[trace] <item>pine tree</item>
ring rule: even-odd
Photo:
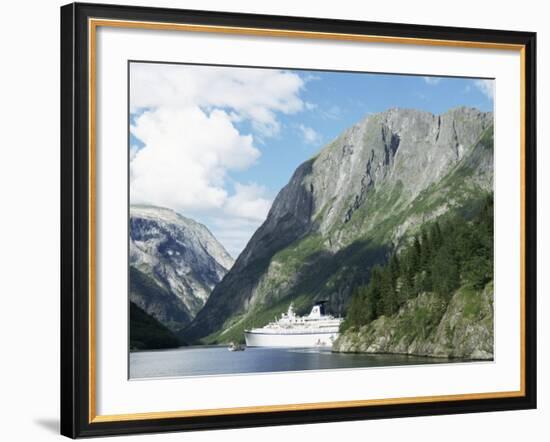
[[[460,283],[459,270],[458,263],[454,255],[449,247],[441,247],[437,253],[432,263],[432,268],[431,272],[432,276],[432,286],[433,291],[445,296],[450,297],[455,289],[459,287]]]
[[[442,240],[442,235],[440,226],[438,221],[435,221],[432,226],[431,228],[430,235],[431,241],[435,250],[439,249],[440,246],[441,248]]]
[[[392,267],[388,266],[382,270],[381,275],[381,280],[380,284],[381,288],[380,292],[381,296],[381,313],[387,316],[389,316],[396,312],[398,306],[398,302],[397,297],[394,286],[394,280],[392,277],[392,273],[391,268]]]

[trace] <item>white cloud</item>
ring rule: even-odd
[[[131,64],[131,113],[141,108],[196,106],[204,108],[231,108],[234,119],[249,119],[257,131],[268,136],[276,134],[281,129],[275,113],[291,114],[303,110],[306,105],[298,95],[306,83],[299,75],[286,71],[270,69],[233,68],[204,66],[173,65],[142,63]]]
[[[474,84],[485,96],[491,100],[495,99],[494,98],[494,80],[475,80]]]
[[[254,163],[261,153],[253,145],[253,136],[239,134],[232,124],[228,114],[220,110],[214,110],[208,115],[196,106],[182,109],[160,109],[145,112],[137,118],[131,129],[133,134],[146,145],[136,153],[131,164],[131,198],[133,202],[144,202],[172,208],[182,211],[201,209],[221,208],[228,197],[228,192],[224,189],[226,171],[243,169]]]
[[[425,76],[423,77],[422,77],[426,84],[431,85],[436,85],[441,82],[441,78],[435,77],[431,77]]]
[[[235,217],[227,217],[224,219],[217,217],[209,220],[209,227],[215,236],[224,246],[231,255],[236,258],[244,248],[259,225],[258,221],[254,221]]]
[[[298,127],[304,141],[305,142],[309,144],[318,144],[320,143],[322,138],[321,135],[312,128],[301,124]]]
[[[234,183],[234,194],[227,198],[222,209],[213,212],[213,216],[207,217],[206,221],[209,227],[215,236],[224,246],[231,255],[236,258],[244,248],[256,230],[265,220],[271,207],[272,201],[267,195],[267,189],[255,183],[244,184],[238,183]]]
[[[343,112],[342,108],[337,105],[333,105],[328,108],[329,109],[323,110],[321,112],[323,116],[324,117],[328,119],[335,120],[336,120],[340,119],[343,113]]]
[[[130,145],[129,152],[129,158],[131,163],[135,158],[135,157],[139,150],[139,147],[135,145]]]
[[[319,107],[315,104],[310,102],[306,102],[304,103],[306,110],[310,111],[315,110]]]
[[[250,220],[263,222],[266,218],[268,212],[271,206],[272,201],[266,197],[267,189],[255,183],[245,184],[235,183],[235,194],[228,198],[224,207],[225,212],[230,215]]]

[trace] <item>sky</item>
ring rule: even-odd
[[[300,164],[312,157],[344,130],[370,114],[397,107],[423,110],[438,114],[459,106],[475,107],[483,111],[493,111],[494,80],[425,76],[209,66],[132,62],[130,68],[130,198],[131,204],[149,204],[170,208],[207,226],[214,235],[234,258],[241,252],[252,235],[265,219],[274,198]]]

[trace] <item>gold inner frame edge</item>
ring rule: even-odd
[[[450,401],[491,399],[520,397],[525,396],[525,308],[525,150],[525,113],[526,101],[525,58],[525,45],[501,43],[385,36],[272,29],[154,22],[88,18],[88,45],[89,145],[89,229],[88,233],[89,247],[89,305],[89,381],[88,422],[93,423],[224,415],[235,415],[251,413],[326,409]],[[275,405],[269,405],[211,409],[199,409],[104,415],[96,415],[96,285],[95,281],[96,269],[96,81],[96,31],[99,26],[107,27],[196,32],[276,37],[284,37],[377,43],[489,49],[519,51],[520,57],[520,237],[520,390],[513,391],[391,398]]]

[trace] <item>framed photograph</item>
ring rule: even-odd
[[[306,423],[536,408],[536,318],[535,33],[106,5],[72,4],[61,7],[61,433],[73,437]]]

